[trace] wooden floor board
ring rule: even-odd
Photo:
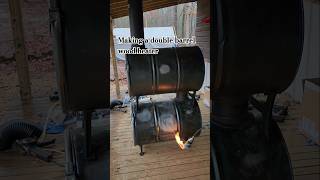
[[[301,113],[300,109],[301,109],[299,104],[295,104],[289,107],[289,114],[286,119],[284,123],[279,123],[280,128],[286,141],[292,164],[295,180],[314,180],[319,179],[320,175],[320,147],[317,145],[311,144],[298,128],[298,121],[302,118]]]
[[[112,112],[111,117],[111,146],[110,157],[111,167],[110,171],[112,179],[177,179],[204,180],[209,179],[210,169],[209,155],[210,157],[209,146],[210,135],[209,126],[209,109],[203,106],[202,101],[199,102],[202,112],[204,129],[200,137],[197,137],[192,147],[189,151],[182,151],[174,141],[151,144],[144,147],[146,153],[143,157],[139,156],[139,147],[133,145],[131,121],[130,112],[125,113],[119,112]],[[299,105],[292,105],[289,109],[289,115],[284,123],[278,123],[287,143],[293,166],[295,180],[318,180],[320,176],[319,173],[320,163],[319,146],[313,145],[308,142],[306,137],[297,129],[297,124],[301,116]],[[64,153],[55,153],[54,160],[60,164],[51,163],[47,163],[32,157],[23,155],[13,150],[9,150],[4,152],[0,152],[0,180],[32,180],[36,179],[43,180],[64,180],[64,167],[59,166],[64,164]],[[0,123],[14,119],[24,119],[35,122],[43,122],[47,113],[48,109],[53,103],[48,100],[48,97],[40,97],[34,98],[33,102],[28,106],[22,105],[19,98],[2,98],[0,93]],[[57,140],[53,148],[59,151],[63,151],[63,146],[64,140],[62,134],[47,136]]]
[[[210,167],[208,145],[210,138],[210,133],[209,129],[202,132],[201,136],[196,139],[197,144],[195,143],[189,152],[182,151],[178,151],[179,149],[174,141],[151,144],[144,147],[146,154],[142,157],[138,155],[139,151],[139,147],[133,147],[133,140],[130,113],[112,112],[111,115],[111,166],[111,178],[114,179],[198,179],[202,180],[209,179],[209,171],[208,167]],[[298,180],[313,180],[319,176],[319,167],[320,163],[319,150],[319,146],[310,145],[307,140],[297,127],[297,123],[301,116],[299,105],[294,105],[289,107],[289,114],[284,122],[278,124],[281,130],[287,143],[288,148],[292,161],[294,174]],[[209,124],[209,109],[205,107],[199,102],[205,126]],[[195,148],[196,150],[192,152]]]
[[[50,163],[42,161],[34,157],[29,156],[21,154],[16,149],[13,149],[0,152],[0,180],[35,180],[33,179],[42,180],[64,180],[64,153],[54,153],[53,160],[58,163],[50,162]],[[1,123],[15,119],[21,119],[35,123],[43,123],[46,115],[49,108],[53,103],[49,101],[49,97],[34,98],[30,104],[23,105],[18,98],[15,100],[10,100],[5,98],[1,98],[0,94],[0,123]],[[64,144],[63,134],[59,134],[55,135],[48,135],[47,139],[56,138],[56,143],[50,147],[55,150],[62,151],[64,150]],[[5,103],[4,102],[5,100],[10,101]]]

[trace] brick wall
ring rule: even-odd
[[[48,12],[48,5],[47,0],[21,0],[22,11],[24,26],[25,41],[27,49],[27,53],[30,60],[35,59],[47,57],[51,57],[52,52],[51,47],[51,41],[49,35]],[[6,61],[13,60],[14,48],[13,44],[13,40],[10,22],[10,17],[8,4],[8,0],[0,0],[0,63]]]

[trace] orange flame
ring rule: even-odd
[[[175,137],[176,141],[181,149],[182,149],[186,148],[184,146],[184,142],[180,139],[179,132],[176,132]]]

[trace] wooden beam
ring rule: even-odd
[[[173,6],[178,4],[174,3],[170,3],[168,4],[157,4],[157,5],[153,7],[151,6],[152,7],[147,6],[146,8],[145,5],[143,11],[146,12],[151,11],[157,9]],[[121,17],[128,16],[128,7],[125,8],[117,11],[115,12],[117,13],[111,13],[111,14],[114,19],[117,18]]]
[[[13,35],[15,50],[15,57],[19,82],[21,100],[24,102],[29,101],[31,98],[31,90],[29,72],[27,57],[24,39],[23,23],[22,19],[21,8],[20,0],[8,0],[10,12],[11,22],[12,31]]]
[[[122,98],[120,96],[120,89],[119,82],[118,71],[116,59],[116,56],[114,44],[113,25],[113,20],[114,19],[110,18],[110,26],[111,24],[110,29],[110,47],[112,62],[113,66],[113,70],[115,79],[116,92],[117,98],[118,99]]]
[[[162,8],[168,7],[184,3],[193,2],[197,0],[144,0],[143,3],[144,8],[144,12]],[[128,15],[128,4],[127,0],[113,0],[110,5],[111,9],[111,15],[114,19],[116,18],[123,17]]]
[[[143,7],[145,8],[150,7],[154,7],[156,5],[162,5],[170,3],[177,4],[179,3],[177,1],[167,0],[160,0],[156,1],[152,0],[146,0],[144,1],[143,2]],[[111,8],[111,9],[116,11],[120,9],[120,10],[123,9],[127,9],[128,7],[128,3],[127,1],[123,1],[121,4],[117,3],[118,4],[110,4]]]

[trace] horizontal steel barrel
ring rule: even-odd
[[[302,54],[304,30],[303,5],[303,1],[299,0],[294,0],[289,2],[272,0],[263,2],[263,6],[259,1],[248,1],[220,0],[215,7],[212,26],[218,28],[213,28],[211,35],[213,44],[212,51],[213,59],[211,85],[214,92],[225,95],[245,95],[259,93],[279,93],[287,89],[295,77],[298,70]]]
[[[139,55],[133,54],[127,54],[126,58],[127,60],[128,83],[130,96],[135,96],[157,94],[168,93],[172,93],[180,91],[195,91],[201,88],[204,78],[205,71],[204,60],[202,53],[199,47],[195,46],[193,47],[163,48],[159,50],[158,54]]]
[[[179,131],[180,138],[185,141],[194,135],[200,134],[200,130],[202,126],[202,120],[199,107],[197,101],[189,99],[184,101],[178,101],[174,100],[154,102],[140,102],[138,106],[134,103],[132,103],[132,118],[134,137],[134,145],[141,145],[153,143],[162,141],[166,141],[175,139],[175,133]]]

